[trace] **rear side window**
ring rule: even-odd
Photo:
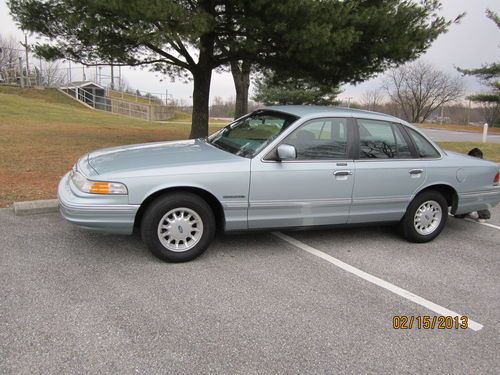
[[[436,158],[441,157],[439,153],[430,142],[426,139],[419,133],[412,129],[407,127],[409,133],[415,144],[419,157],[424,158]]]
[[[380,159],[411,158],[411,151],[399,128],[394,124],[383,121],[361,119],[357,119],[360,138],[360,159]]]

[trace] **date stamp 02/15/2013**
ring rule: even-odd
[[[409,330],[413,329],[422,330],[440,329],[441,330],[452,330],[467,329],[469,320],[467,316],[426,316],[428,315],[422,316],[397,315],[393,317],[393,329]]]

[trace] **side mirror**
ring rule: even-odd
[[[278,146],[277,151],[278,158],[280,161],[283,160],[291,160],[296,159],[296,150],[294,146],[286,144],[282,144]]]

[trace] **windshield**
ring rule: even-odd
[[[259,152],[289,126],[298,119],[297,117],[287,114],[270,111],[259,111],[253,113],[230,124],[208,138],[209,143],[221,149],[246,158],[251,158]]]

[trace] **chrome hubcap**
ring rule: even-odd
[[[421,235],[428,235],[434,232],[438,227],[442,219],[442,210],[440,205],[435,201],[425,201],[417,210],[414,219],[414,226],[417,232]]]
[[[203,232],[203,223],[200,216],[194,211],[188,208],[180,207],[181,208],[172,209],[163,216],[158,225],[158,238],[164,247],[171,251],[178,252],[186,251],[192,248],[198,243],[202,236]]]

